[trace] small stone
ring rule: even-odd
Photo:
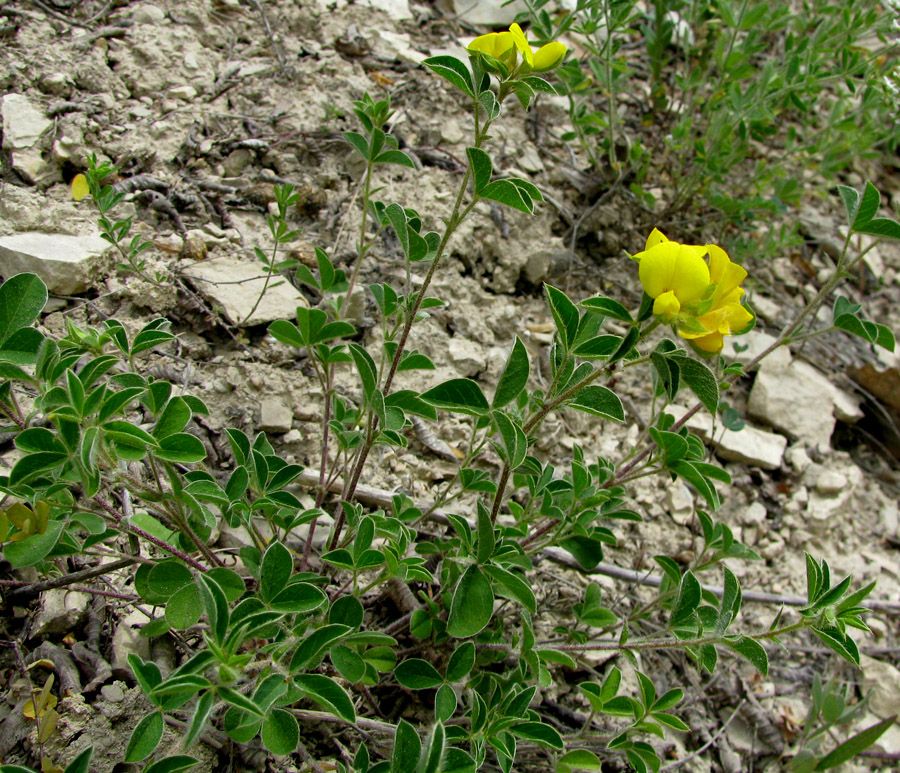
[[[758,526],[764,523],[767,517],[767,511],[764,505],[759,502],[754,502],[744,510],[740,517],[741,522],[748,526]]]
[[[868,707],[873,713],[882,718],[894,715],[900,714],[900,670],[888,663],[864,655],[860,655],[860,664],[863,678],[862,691],[863,695],[870,692]]]
[[[796,472],[802,474],[813,462],[805,448],[799,444],[795,444],[788,449],[785,455],[786,460]]]
[[[486,368],[486,361],[482,352],[482,348],[478,343],[455,336],[449,341],[449,357],[456,369],[464,376],[468,377],[475,376]]]
[[[284,443],[289,444],[297,443],[302,442],[303,438],[302,433],[296,429],[292,429],[285,433],[282,439]]]
[[[105,700],[111,703],[119,703],[123,701],[125,697],[125,693],[118,681],[116,683],[105,685],[101,688],[101,694]]]
[[[537,286],[546,279],[554,262],[556,256],[553,252],[546,250],[537,250],[530,253],[525,264],[522,269],[522,274],[527,281],[531,284]]]
[[[169,89],[167,93],[170,98],[189,102],[197,97],[198,93],[196,88],[190,85],[183,85]]]
[[[162,9],[155,5],[147,2],[141,2],[135,9],[132,14],[132,20],[137,24],[155,24],[161,22],[165,19],[165,13]]]
[[[62,295],[72,295],[86,290],[90,285],[90,275],[99,257],[112,248],[110,244],[97,234],[79,236],[33,232],[28,232],[0,238],[0,263],[6,276],[27,272],[37,274],[47,286],[50,292]]]
[[[519,167],[529,173],[538,173],[544,171],[545,167],[541,159],[537,150],[534,146],[529,144],[522,148],[516,160]]]
[[[527,12],[528,8],[522,0],[508,3],[504,0],[480,0],[474,4],[469,0],[453,0],[451,4],[455,16],[472,25],[488,27],[508,27],[515,19],[519,13]]]
[[[440,127],[441,136],[442,140],[450,144],[458,144],[464,141],[465,136],[460,126],[459,121],[454,118],[450,118],[442,123]]]
[[[205,260],[208,254],[208,248],[203,239],[196,236],[190,236],[182,242],[180,237],[177,238],[181,244],[179,251],[180,257],[194,261],[200,261]]]
[[[883,506],[879,513],[880,524],[884,534],[887,537],[895,537],[900,529],[900,513],[896,504],[892,502]]]
[[[57,182],[62,179],[59,167],[45,160],[43,151],[37,147],[28,148],[10,152],[12,168],[25,180],[33,184],[45,184]]]
[[[42,594],[40,610],[35,618],[31,635],[38,638],[42,638],[66,634],[79,624],[90,605],[90,596],[84,593],[62,589],[52,589]]]
[[[112,641],[112,651],[113,655],[111,664],[113,668],[131,672],[127,658],[128,654],[134,654],[145,660],[150,658],[150,639],[140,635],[140,628],[147,623],[147,617],[137,610],[133,610],[116,625]]]
[[[776,342],[776,338],[761,331],[754,330],[746,334],[738,337],[726,337],[722,353],[726,359],[746,366]],[[780,370],[788,366],[792,359],[789,347],[781,346],[772,351],[764,360],[752,368],[751,372],[763,366],[775,370]],[[742,351],[737,351],[738,347]]]
[[[32,147],[40,138],[42,134],[52,126],[52,122],[27,96],[13,93],[4,95],[0,101],[0,113],[2,117],[3,148],[7,150],[20,150]]]
[[[291,428],[293,417],[290,407],[281,398],[268,398],[261,401],[260,406],[260,420],[258,426],[259,430],[276,434],[283,434],[288,432]]]
[[[849,484],[847,478],[839,472],[832,470],[826,470],[818,476],[815,485],[815,489],[818,493],[826,496],[841,493]]]
[[[194,281],[201,293],[218,305],[231,322],[242,326],[263,324],[278,319],[290,319],[295,317],[297,306],[308,306],[306,299],[296,288],[286,282],[274,287],[270,284],[253,314],[247,319],[265,285],[265,279],[261,274],[259,264],[228,257],[212,259],[189,267],[186,272]]]
[[[683,482],[677,481],[667,486],[666,493],[666,501],[671,517],[680,525],[685,525],[689,523],[693,515],[693,497],[690,491]]]

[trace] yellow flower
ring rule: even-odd
[[[78,174],[72,179],[71,190],[72,198],[76,201],[80,201],[88,195],[90,194],[90,188],[84,174]]]
[[[739,286],[747,276],[747,271],[731,261],[726,252],[716,245],[685,245],[668,240],[658,229],[654,229],[647,240],[644,251],[634,256],[640,263],[639,276],[645,290],[654,300],[653,313],[664,321],[675,325],[680,336],[690,341],[693,347],[704,353],[717,353],[723,348],[723,336],[733,334],[747,327],[753,319],[752,313],[739,302],[745,291]],[[709,264],[702,258],[708,255]]]
[[[654,299],[654,314],[669,322],[687,305],[700,301],[710,284],[710,270],[703,258],[707,253],[707,247],[680,244],[669,240],[655,228],[648,239],[644,250],[633,257],[640,261],[639,278],[647,294]]]
[[[485,53],[497,59],[503,58],[508,52],[514,48],[515,44],[512,32],[502,32],[500,33],[491,33],[480,36],[476,38],[468,45],[467,50]]]
[[[516,48],[522,55],[526,65],[529,69],[534,67],[534,53],[521,28],[517,23],[513,23],[510,27],[510,32]]]

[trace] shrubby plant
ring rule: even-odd
[[[645,297],[635,310],[601,294],[578,300],[548,284],[543,291],[555,328],[548,385],[535,388],[526,346],[515,337],[492,395],[471,379],[453,378],[421,393],[402,386],[403,372],[435,367],[430,358],[407,347],[410,330],[444,301],[428,293],[453,234],[479,201],[489,200],[529,213],[543,197],[533,183],[496,176],[485,144],[510,95],[524,106],[555,88],[539,74],[558,70],[567,51],[552,40],[534,50],[519,26],[472,41],[468,62],[442,55],[424,63],[458,93],[474,118],[466,170],[440,231],[429,231],[414,208],[376,199],[378,171],[386,164],[413,165],[387,131],[391,104],[365,96],[354,108],[361,128],[345,137],[364,162],[357,260],[348,277],[319,249],[316,270],[296,265],[296,277],[318,303],[270,326],[271,336],[307,355],[323,391],[321,455],[314,508],[303,507],[294,486],[304,469],[281,459],[265,435],[225,429],[235,465],[229,472],[205,467],[205,445],[191,430],[192,419],[209,413],[204,401],[148,374],[146,356],[174,339],[166,319],[151,320],[133,337],[114,318],[89,329],[69,322],[65,336],[52,337],[34,326],[48,297],[45,286],[32,274],[10,277],[0,290],[0,411],[21,455],[1,483],[0,535],[5,559],[15,568],[34,567],[44,575],[57,573],[55,558],[81,554],[135,567],[134,590],[155,615],[142,630],[147,637],[182,631],[194,645],[170,674],[132,654],[128,663],[149,707],[132,734],[123,760],[155,773],[188,769],[197,762],[188,752],[212,724],[238,745],[258,739],[272,754],[291,754],[303,741],[302,724],[312,720],[345,724],[356,745],[337,770],[392,773],[513,769],[523,754],[539,748],[559,771],[601,770],[601,761],[615,755],[642,773],[662,767],[652,739],[687,730],[681,686],[661,691],[653,674],[636,670],[637,690],[626,689],[619,664],[598,672],[578,660],[588,650],[619,652],[628,658],[645,650],[683,650],[700,671],[710,673],[735,656],[768,673],[766,643],[806,629],[851,664],[860,659],[850,628],[867,631],[864,601],[874,588],[833,576],[827,562],[807,556],[808,603],[795,615],[779,612],[769,626],[740,617],[743,594],[729,562],[758,558],[714,517],[730,475],[708,460],[703,443],[665,409],[685,388],[698,399],[691,412],[721,410],[720,396],[744,371],[720,357],[724,335],[740,335],[755,322],[740,286],[748,274],[717,245],[683,245],[654,230],[635,259]],[[588,573],[620,539],[622,525],[642,521],[628,503],[629,483],[650,474],[683,479],[696,493],[704,549],[686,566],[656,555],[664,578],[654,598],[624,618],[615,613],[595,582],[550,640],[534,627],[541,610],[528,573],[549,549],[564,549]],[[404,445],[413,418],[435,420],[448,411],[467,420],[472,438],[451,485],[424,508],[399,494],[383,509],[364,508],[355,495],[374,447]],[[641,367],[657,397],[648,430],[623,459],[604,459],[577,445],[564,468],[539,459],[532,449],[549,415],[576,410],[610,423],[629,420],[613,386],[615,373]],[[817,296],[781,334],[775,345],[821,333],[814,314],[858,259],[847,250],[852,233],[900,239],[900,223],[878,216],[879,194],[870,184],[862,191],[840,188],[851,226],[835,271]],[[360,343],[346,308],[373,242],[386,229],[395,234],[407,262],[407,286],[371,285],[382,331],[378,348]],[[813,771],[833,767],[875,741],[889,727],[887,720],[841,743],[822,744],[823,730],[848,720],[849,701],[826,699],[819,684],[796,768]],[[564,734],[541,714],[536,696],[578,665],[591,674],[577,686],[590,712],[579,733]],[[403,689],[421,698],[415,720],[388,722],[362,717],[374,687]],[[895,341],[887,327],[863,318],[860,307],[838,296],[831,326],[892,350]],[[271,280],[283,267],[276,250],[289,236],[284,216],[293,191],[278,191],[278,216],[270,217],[274,252],[259,256]],[[208,542],[221,523],[244,528],[250,540],[230,567]],[[406,616],[386,626],[365,607],[376,591],[394,598]],[[166,719],[183,720],[182,755],[158,756]],[[85,180],[105,219],[116,203],[102,185],[104,169],[93,165]],[[314,531],[328,506],[335,518],[319,562],[311,563]],[[89,750],[71,762],[66,773],[88,770]],[[721,578],[721,596],[703,589],[703,576]],[[329,483],[344,481],[337,502],[326,501]],[[501,459],[498,475],[480,462],[487,453]],[[127,233],[126,225],[110,224],[115,244]],[[357,403],[336,385],[358,384]],[[306,526],[306,541],[296,548],[300,526]],[[612,731],[601,738],[595,720]],[[653,332],[670,326],[673,338]]]

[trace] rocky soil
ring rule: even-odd
[[[240,326],[262,284],[252,248],[270,249],[265,220],[275,182],[292,181],[302,193],[293,221],[303,236],[288,251],[307,262],[318,245],[345,266],[352,257],[360,216],[356,191],[361,169],[339,133],[356,128],[351,104],[365,93],[390,94],[397,113],[391,128],[420,165],[415,171],[392,167],[383,176],[381,199],[414,205],[432,227],[439,222],[460,174],[470,129],[456,100],[419,62],[428,55],[460,52],[475,28],[431,3],[402,0],[274,2],[228,0],[13,2],[0,9],[0,111],[3,131],[0,194],[0,276],[31,270],[43,276],[53,294],[42,323],[50,332],[114,317],[133,330],[156,315],[170,318],[181,341],[173,356],[149,363],[205,399],[214,411],[206,423],[213,434],[228,426],[267,432],[286,459],[317,468],[320,391],[295,352],[266,336],[266,322],[291,317],[305,295],[288,282],[269,292],[249,322]],[[697,418],[690,421],[734,479],[720,517],[763,561],[730,563],[745,589],[794,597],[805,592],[804,551],[828,558],[836,575],[852,573],[859,584],[878,579],[876,598],[900,603],[897,455],[900,451],[900,361],[837,336],[772,356],[727,398],[748,423],[739,433]],[[579,299],[601,291],[635,306],[641,295],[633,265],[623,253],[640,249],[655,217],[620,190],[582,217],[605,187],[559,137],[567,128],[565,101],[543,98],[528,115],[510,105],[495,130],[491,148],[497,169],[530,179],[548,194],[533,217],[481,204],[459,233],[431,291],[449,304],[415,332],[412,344],[440,365],[408,385],[420,389],[458,375],[494,385],[514,334],[525,340],[534,359],[546,358],[553,323],[541,298],[540,283],[551,282]],[[857,638],[867,656],[860,671],[841,664],[810,638],[773,653],[770,677],[760,681],[748,666],[708,682],[686,666],[697,701],[691,719],[697,738],[668,740],[671,761],[682,759],[730,719],[710,751],[691,759],[684,770],[759,770],[796,737],[813,673],[853,684],[856,696],[874,690],[864,724],[900,711],[897,607],[876,609],[869,620],[875,636]],[[77,667],[72,644],[92,635],[109,664],[89,691],[73,673],[51,754],[95,743],[100,771],[113,770],[134,723],[146,708],[124,665],[128,651],[175,664],[173,644],[136,635],[147,616],[127,606],[60,590],[45,594],[39,607],[17,608],[4,634]],[[726,356],[748,363],[828,275],[828,247],[839,238],[840,215],[821,199],[810,200],[799,216],[807,241],[764,260],[747,256],[759,326]],[[121,178],[136,180],[123,210],[153,244],[148,267],[179,271],[194,296],[117,275],[88,201],[73,202],[68,185],[91,153],[120,167]],[[623,568],[652,572],[654,554],[691,559],[698,533],[692,493],[684,484],[649,478],[635,482],[634,503],[645,518],[606,559]],[[652,404],[647,374],[630,372],[616,385],[634,419],[625,429],[576,415],[550,423],[537,451],[564,461],[577,442],[591,454],[619,460],[635,440]],[[425,501],[454,466],[413,437],[409,449],[385,452],[371,464],[366,484]],[[880,245],[845,292],[865,302],[869,315],[899,332],[900,248]],[[644,590],[565,568],[545,567],[534,579],[547,609],[569,609],[592,578],[626,600]],[[27,761],[29,731],[13,709],[17,667],[4,661],[0,760]],[[405,281],[401,251],[385,238],[364,270],[363,283]],[[453,449],[465,443],[465,426],[447,417],[430,429]],[[744,615],[768,625],[778,605],[748,604]],[[359,294],[354,322],[371,328],[374,306]],[[875,749],[900,755],[900,729],[894,727]],[[575,688],[551,700],[585,711]],[[213,770],[219,755],[214,743],[197,747]],[[12,465],[15,450],[0,445],[0,465]],[[663,675],[674,665],[656,659],[646,668]],[[868,770],[880,760],[860,759],[847,770]]]

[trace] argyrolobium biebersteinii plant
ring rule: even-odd
[[[276,339],[305,353],[323,392],[319,472],[283,460],[266,436],[225,427],[230,466],[216,470],[192,423],[209,412],[202,400],[147,372],[146,355],[173,340],[165,319],[154,320],[132,337],[115,319],[91,329],[71,324],[61,337],[34,328],[48,293],[36,275],[19,274],[0,286],[0,412],[21,456],[0,480],[3,555],[13,567],[58,573],[57,560],[74,554],[104,556],[111,570],[137,566],[130,587],[152,616],[142,633],[186,642],[181,663],[169,673],[133,654],[127,659],[148,706],[125,749],[124,763],[146,764],[145,773],[186,770],[197,762],[187,753],[212,725],[237,745],[260,741],[273,754],[288,755],[309,741],[302,728],[326,719],[356,751],[328,764],[342,773],[465,773],[498,768],[505,773],[552,761],[559,773],[594,770],[614,756],[641,773],[661,770],[661,760],[650,740],[691,729],[677,713],[686,691],[676,685],[658,693],[653,674],[634,669],[634,689],[627,689],[620,662],[595,671],[581,656],[592,650],[623,654],[678,649],[711,674],[723,656],[741,655],[764,675],[768,668],[767,643],[806,628],[846,660],[859,664],[859,651],[847,629],[866,629],[863,602],[875,583],[853,591],[850,578],[833,579],[827,562],[807,557],[808,603],[789,621],[780,612],[768,628],[740,616],[742,587],[726,561],[759,558],[714,517],[730,475],[709,461],[705,445],[664,410],[685,386],[715,415],[721,390],[741,372],[718,357],[724,335],[739,334],[754,318],[741,301],[746,273],[717,246],[678,245],[654,230],[637,259],[646,296],[636,311],[604,295],[576,301],[548,284],[544,293],[555,330],[545,379],[532,379],[532,362],[524,343],[516,337],[490,398],[474,379],[452,378],[422,392],[397,386],[407,370],[435,368],[431,358],[406,348],[411,327],[444,301],[426,294],[451,237],[479,200],[488,199],[531,213],[541,194],[529,181],[495,177],[486,145],[505,98],[514,93],[523,105],[554,87],[536,74],[557,68],[567,51],[552,40],[535,51],[516,24],[509,31],[475,38],[468,63],[443,55],[425,64],[459,90],[472,114],[473,135],[465,172],[441,231],[427,232],[422,215],[398,202],[378,202],[375,175],[383,164],[414,166],[389,133],[390,103],[365,97],[354,105],[362,130],[345,136],[367,165],[359,183],[363,210],[350,279],[319,249],[315,269],[297,265],[297,280],[313,294],[313,305],[268,328]],[[599,583],[591,582],[552,632],[540,628],[546,611],[531,572],[552,555],[589,574],[626,535],[620,525],[643,520],[630,501],[629,484],[654,473],[684,479],[702,500],[698,554],[684,566],[668,556],[654,557],[664,575],[650,599],[632,608],[610,608]],[[414,419],[438,420],[440,410],[466,421],[470,440],[453,476],[428,504],[397,494],[365,508],[358,493],[372,448],[405,445]],[[548,416],[575,410],[612,423],[628,421],[614,382],[619,370],[644,366],[656,397],[646,432],[621,458],[602,458],[576,444],[565,462],[547,460],[537,448]],[[406,260],[406,285],[371,284],[382,333],[366,340],[348,311],[362,262],[385,228],[394,231]],[[877,217],[878,193],[869,185],[862,194],[841,188],[852,232],[900,238],[900,223]],[[548,720],[539,694],[576,673],[585,715],[576,729]],[[890,725],[886,719],[824,754],[804,741],[803,770],[830,768],[874,742]],[[837,270],[816,298],[778,337],[777,345],[817,334],[814,312],[853,264],[848,235]],[[893,349],[891,331],[862,317],[859,306],[839,297],[831,326]],[[263,263],[274,278],[278,245],[290,236],[285,220],[291,190],[280,190],[279,215],[268,220],[275,246]],[[229,556],[209,544],[222,523],[246,533],[248,542]],[[391,720],[360,716],[402,692],[414,708]],[[713,362],[708,365],[667,337],[651,347],[648,336],[663,322]],[[93,165],[85,181],[104,214],[117,202],[102,186],[103,170]],[[183,727],[182,754],[159,758],[166,720]],[[329,506],[336,517],[325,547],[314,555],[314,531]],[[299,481],[316,491],[315,507],[305,507],[295,489]],[[700,584],[704,571],[722,579],[718,595]],[[113,240],[127,235],[127,223],[107,225]],[[80,755],[68,770],[85,773],[89,755]],[[401,613],[385,622],[387,606]],[[338,502],[325,501],[337,484]]]

